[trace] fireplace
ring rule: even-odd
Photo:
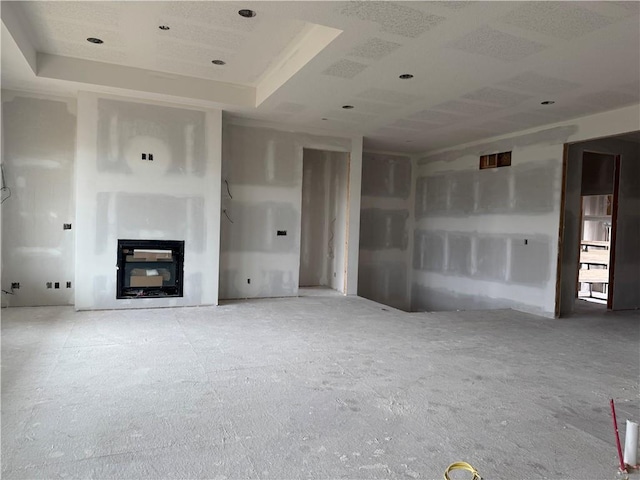
[[[118,240],[117,263],[117,299],[125,299],[159,297],[183,297],[183,277],[184,241],[150,240]]]

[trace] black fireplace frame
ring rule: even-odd
[[[172,240],[141,240],[119,239],[117,248],[117,284],[116,299],[183,297],[184,257],[184,241]],[[176,280],[160,286],[132,287],[127,280],[127,271],[137,266],[147,268],[161,268],[166,267],[170,264]],[[127,261],[127,257],[133,249],[156,250],[172,250],[172,262]]]

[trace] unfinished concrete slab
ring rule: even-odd
[[[620,418],[638,418],[639,313],[590,313],[564,320],[551,320],[509,310],[496,311],[407,314],[364,299],[310,291],[305,297],[231,302],[218,307],[76,312],[70,307],[15,308],[2,311],[2,478],[440,478],[448,463],[459,460],[471,462],[485,478],[565,479],[614,478],[616,457],[608,400],[616,398]]]

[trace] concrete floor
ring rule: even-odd
[[[572,319],[550,320],[512,311],[406,314],[363,299],[315,294],[299,298],[232,302],[216,308],[190,308],[123,311],[76,312],[64,307],[21,308],[2,310],[2,478],[409,478],[440,479],[448,463],[462,459],[474,465],[486,479],[614,479],[617,465],[608,400],[616,398],[621,425],[629,415],[639,420],[639,312],[608,314],[588,311]]]

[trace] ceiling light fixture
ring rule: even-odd
[[[222,60],[216,59],[217,60],[212,60],[212,63],[215,65],[225,65],[226,63],[226,62]]]
[[[344,109],[354,109],[354,106],[352,105],[345,105],[341,107]]]
[[[410,74],[403,74],[398,77],[401,79],[410,79],[414,77],[414,75]]]
[[[238,11],[238,13],[239,15],[245,18],[251,18],[256,16],[256,12],[252,10],[248,9],[242,9]]]
[[[321,118],[322,121],[326,121],[329,119],[325,118]]]
[[[170,27],[166,25],[160,25],[158,28],[161,30],[165,31],[170,30]]]
[[[547,100],[549,101],[545,101],[541,102],[541,105],[551,105],[555,103],[555,101]]]
[[[86,39],[88,40],[87,41],[94,44],[102,44],[104,43],[103,40],[102,40],[98,38],[90,37]]]

